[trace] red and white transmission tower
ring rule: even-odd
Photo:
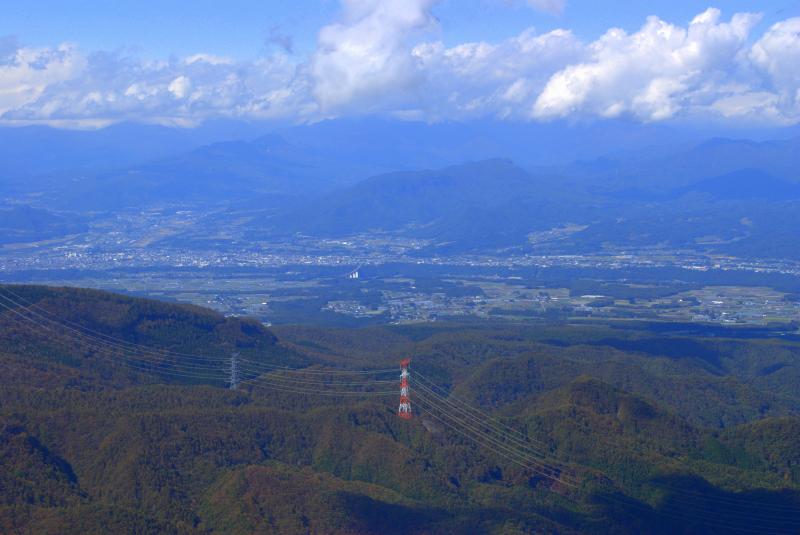
[[[409,395],[409,381],[408,383],[409,374],[408,367],[412,359],[405,359],[401,361],[400,401],[398,411],[398,417],[408,420],[412,418],[410,398]]]

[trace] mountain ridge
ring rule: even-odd
[[[357,370],[366,363],[384,368],[401,355],[412,356],[416,373],[441,385],[454,384],[457,396],[441,390],[446,403],[412,383],[413,421],[397,419],[394,401],[371,398],[334,399],[243,384],[236,391],[212,382],[183,381],[152,368],[124,374],[110,373],[97,354],[37,329],[7,328],[22,319],[4,309],[0,314],[0,360],[13,377],[24,378],[0,387],[0,457],[10,469],[0,474],[6,490],[0,501],[0,528],[7,532],[75,533],[102,530],[204,534],[222,531],[245,533],[260,525],[274,531],[293,531],[299,526],[312,533],[525,533],[547,531],[562,533],[694,533],[756,515],[783,529],[800,519],[800,471],[792,465],[797,412],[758,414],[759,399],[741,398],[754,414],[721,430],[686,421],[682,412],[665,410],[663,402],[619,386],[642,369],[661,377],[676,373],[703,380],[711,375],[681,359],[659,356],[657,344],[650,355],[616,351],[634,369],[623,371],[602,361],[610,346],[588,350],[585,342],[609,343],[609,336],[640,342],[646,332],[563,326],[460,327],[456,325],[381,327],[350,332],[303,327],[261,332],[246,319],[226,318],[202,309],[74,289],[16,286],[12,290],[51,315],[157,349],[195,353],[197,344],[224,349],[234,345],[254,359],[259,351],[277,364]],[[506,404],[477,406],[526,436],[544,441],[549,461],[561,464],[556,481],[515,462],[508,445],[475,439],[473,429],[459,424],[451,405],[464,403],[464,386],[500,400],[505,383],[492,383],[496,373],[511,373],[520,385],[546,374],[550,379]],[[794,342],[697,338],[696,344],[730,344],[724,355],[729,368],[761,369],[775,358],[797,370],[799,353]],[[739,381],[759,389],[776,389],[740,372],[720,384],[725,397]],[[613,382],[563,364],[565,359],[592,363]],[[277,347],[314,348],[309,354],[276,352]],[[266,346],[252,350],[251,340],[269,334]],[[692,410],[708,410],[702,399],[687,399]],[[705,505],[702,519],[691,505],[699,500]],[[578,477],[584,490],[579,492],[566,483]]]

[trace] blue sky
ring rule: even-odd
[[[165,57],[171,54],[188,55],[202,51],[245,59],[264,54],[266,42],[273,28],[280,28],[286,35],[290,35],[308,51],[313,47],[318,29],[336,16],[339,6],[334,2],[281,2],[229,0],[223,2],[211,0],[178,1],[174,0],[142,1],[73,0],[69,2],[51,1],[20,2],[5,12],[0,20],[0,35],[14,35],[27,45],[54,44],[65,41],[75,42],[88,49],[113,49],[130,47],[149,57]]]
[[[695,1],[575,0],[431,0],[213,1],[209,0],[152,2],[81,0],[8,2],[0,19],[0,122],[7,124],[41,122],[54,125],[92,127],[128,119],[191,126],[212,117],[232,117],[300,122],[347,115],[376,114],[433,121],[491,117],[513,120],[628,117],[645,122],[686,120],[747,123],[796,124],[800,117],[800,0],[727,1],[716,4]]]
[[[66,41],[74,42],[90,50],[127,48],[149,57],[165,57],[171,54],[190,55],[200,51],[247,59],[268,53],[270,36],[289,37],[298,53],[309,53],[313,51],[319,29],[340,14],[340,4],[334,0],[261,1],[245,0],[192,0],[190,9],[186,0],[117,0],[113,2],[106,0],[30,1],[8,4],[0,21],[0,36],[14,36],[27,45],[57,44]],[[671,22],[684,23],[710,6],[720,7],[727,13],[757,11],[764,14],[763,24],[768,25],[780,19],[800,15],[800,0],[727,0],[715,3],[691,0],[569,0],[561,13],[556,15],[530,8],[524,1],[494,0],[444,0],[434,7],[433,12],[440,21],[442,38],[448,44],[479,40],[498,40],[514,35],[531,26],[545,32],[560,27],[569,28],[584,40],[594,39],[613,26],[635,31],[649,15],[656,15]]]

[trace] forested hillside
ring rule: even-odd
[[[545,323],[426,324],[348,329],[288,326],[271,329],[249,319],[223,317],[208,310],[86,290],[0,286],[0,532],[7,533],[457,533],[797,533],[800,523],[800,345],[790,340],[713,336],[620,323],[613,326]],[[411,356],[412,421],[396,418],[399,360]]]

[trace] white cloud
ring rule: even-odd
[[[711,8],[699,15],[685,29],[652,16],[639,31],[629,34],[620,29],[612,29],[588,47],[589,60],[568,66],[552,76],[533,105],[533,116],[542,119],[562,117],[577,113],[602,116],[616,116],[627,113],[647,121],[663,120],[698,105],[708,104],[708,90],[700,91],[706,86],[729,80],[737,72],[739,54],[745,45],[751,29],[760,20],[756,14],[737,14],[728,22],[720,22],[720,11]]]
[[[632,117],[644,121],[663,121],[680,117],[785,124],[800,123],[800,18],[786,19],[753,36],[759,15],[741,13],[724,20],[718,9],[707,9],[684,26],[651,17],[634,33],[613,28],[594,41],[584,43],[566,28],[539,34],[533,27],[501,41],[480,41],[446,45],[430,35],[439,26],[431,12],[437,0],[342,0],[342,17],[319,30],[317,50],[306,59],[282,50],[257,60],[238,61],[206,53],[170,60],[143,60],[116,53],[101,52],[85,53],[74,45],[35,48],[0,39],[0,123],[42,122],[59,125],[99,125],[132,119],[188,126],[216,116],[306,121],[335,116],[372,113],[432,121],[489,117],[523,120],[546,120],[577,117]],[[538,7],[556,11],[564,2],[540,2]]]
[[[724,117],[729,118],[744,117],[779,120],[781,115],[779,109],[779,98],[775,94],[767,92],[744,92],[720,98],[713,103],[712,107]]]
[[[412,50],[425,77],[425,83],[419,91],[416,105],[423,108],[429,119],[461,118],[490,115],[502,117],[523,116],[530,103],[549,77],[566,63],[581,58],[583,46],[571,32],[560,29],[540,35],[530,28],[517,36],[496,44],[484,42],[465,43],[449,48],[438,42],[420,44]]]
[[[791,18],[773,25],[754,45],[750,53],[750,58],[753,62],[765,75],[768,79],[768,86],[772,87],[780,101],[780,105],[791,111],[793,121],[800,119],[800,18]]]
[[[2,73],[5,66],[0,66],[0,118],[7,123],[43,123],[78,125],[105,124],[127,120],[154,122],[175,125],[192,125],[214,117],[272,118],[301,120],[313,112],[309,92],[296,82],[297,65],[286,56],[280,54],[252,62],[235,63],[205,56],[168,61],[144,61],[109,53],[81,54],[77,49],[69,48],[69,62],[64,54],[55,54],[58,50],[38,53],[41,58],[55,58],[46,64],[39,60],[38,69],[11,66],[20,73],[13,78]],[[19,77],[28,79],[26,97],[6,98],[4,88],[7,81],[12,88],[19,87]],[[80,68],[66,69],[74,64]]]
[[[168,86],[168,90],[172,93],[174,97],[178,99],[182,99],[187,97],[192,86],[191,80],[187,77],[182,75],[175,78]]]
[[[400,95],[415,83],[418,72],[413,57],[409,52],[409,39],[416,32],[429,29],[436,23],[429,10],[437,0],[342,0],[344,10],[341,21],[324,27],[319,33],[318,48],[310,63],[310,72],[314,82],[314,94],[325,112],[329,112],[353,106],[362,110],[371,108],[385,100]]]
[[[200,62],[212,65],[231,65],[235,63],[232,59],[211,54],[201,53],[197,53],[184,59],[184,62],[188,65]]]
[[[0,116],[7,112],[35,102],[47,88],[75,77],[85,68],[85,60],[72,45],[62,45],[57,48],[37,48],[17,47],[7,52],[6,60],[0,64]]]

